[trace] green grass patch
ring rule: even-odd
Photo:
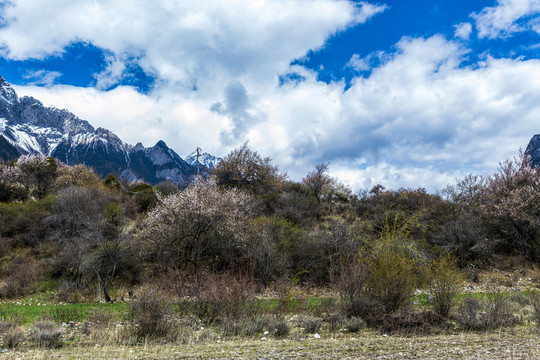
[[[67,322],[72,321],[79,322],[88,320],[87,314],[96,309],[105,309],[113,313],[115,320],[123,319],[128,310],[129,304],[124,302],[116,303],[91,303],[69,304],[62,305],[56,304],[39,304],[41,303],[29,304],[5,303],[0,304],[0,320],[16,320],[24,324],[32,323],[40,319],[47,317],[59,322]]]

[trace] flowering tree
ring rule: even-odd
[[[201,260],[207,256],[211,248],[220,247],[230,254],[245,245],[245,228],[252,210],[252,201],[250,196],[236,189],[220,189],[214,177],[204,179],[199,178],[183,191],[161,198],[157,206],[149,211],[141,226],[140,238],[143,243],[143,249],[163,265],[176,268],[183,266],[187,262],[191,264],[198,273]]]
[[[528,156],[521,152],[518,158],[501,163],[499,171],[491,176],[488,180],[482,204],[482,208],[494,224],[500,235],[499,250],[510,252],[516,250],[531,257],[538,257],[540,253],[540,245],[537,237],[540,230],[540,170],[532,165]]]
[[[57,165],[55,160],[51,157],[46,157],[42,155],[23,155],[16,160],[10,165],[3,167],[0,172],[0,181],[5,187],[10,189],[11,197],[19,199],[24,199],[28,196],[38,198],[42,198],[51,190],[57,175]]]

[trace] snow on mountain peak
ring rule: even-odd
[[[198,148],[199,152],[199,164],[211,169],[217,165],[221,160],[221,158],[211,155],[205,152],[203,152],[201,148]],[[197,166],[197,149],[185,158],[185,161],[189,164],[193,166]]]

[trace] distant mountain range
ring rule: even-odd
[[[53,157],[69,165],[82,164],[93,167],[99,175],[104,176],[112,173],[129,181],[141,180],[153,184],[168,180],[183,186],[189,177],[197,174],[196,150],[184,160],[161,140],[153,147],[146,148],[140,143],[133,146],[123,142],[117,135],[104,128],[95,129],[86,121],[80,119],[68,111],[44,106],[40,101],[30,97],[19,98],[13,88],[0,75],[0,159],[11,160],[23,154],[41,154]],[[206,172],[217,164],[220,159],[200,151],[199,160],[202,172]]]

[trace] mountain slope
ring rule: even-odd
[[[183,186],[189,177],[196,174],[196,167],[187,163],[161,140],[154,147],[146,148],[140,143],[134,146],[125,143],[115,134],[104,128],[95,129],[86,121],[80,119],[68,111],[43,106],[40,101],[31,97],[19,98],[13,88],[0,75],[0,159],[11,160],[23,154],[41,154],[54,157],[67,164],[84,164],[93,167],[99,175],[104,176],[113,173],[130,181],[141,180],[153,184],[168,180]]]
[[[536,167],[540,167],[540,134],[537,134],[532,137],[525,151],[526,155],[530,156],[531,164]]]

